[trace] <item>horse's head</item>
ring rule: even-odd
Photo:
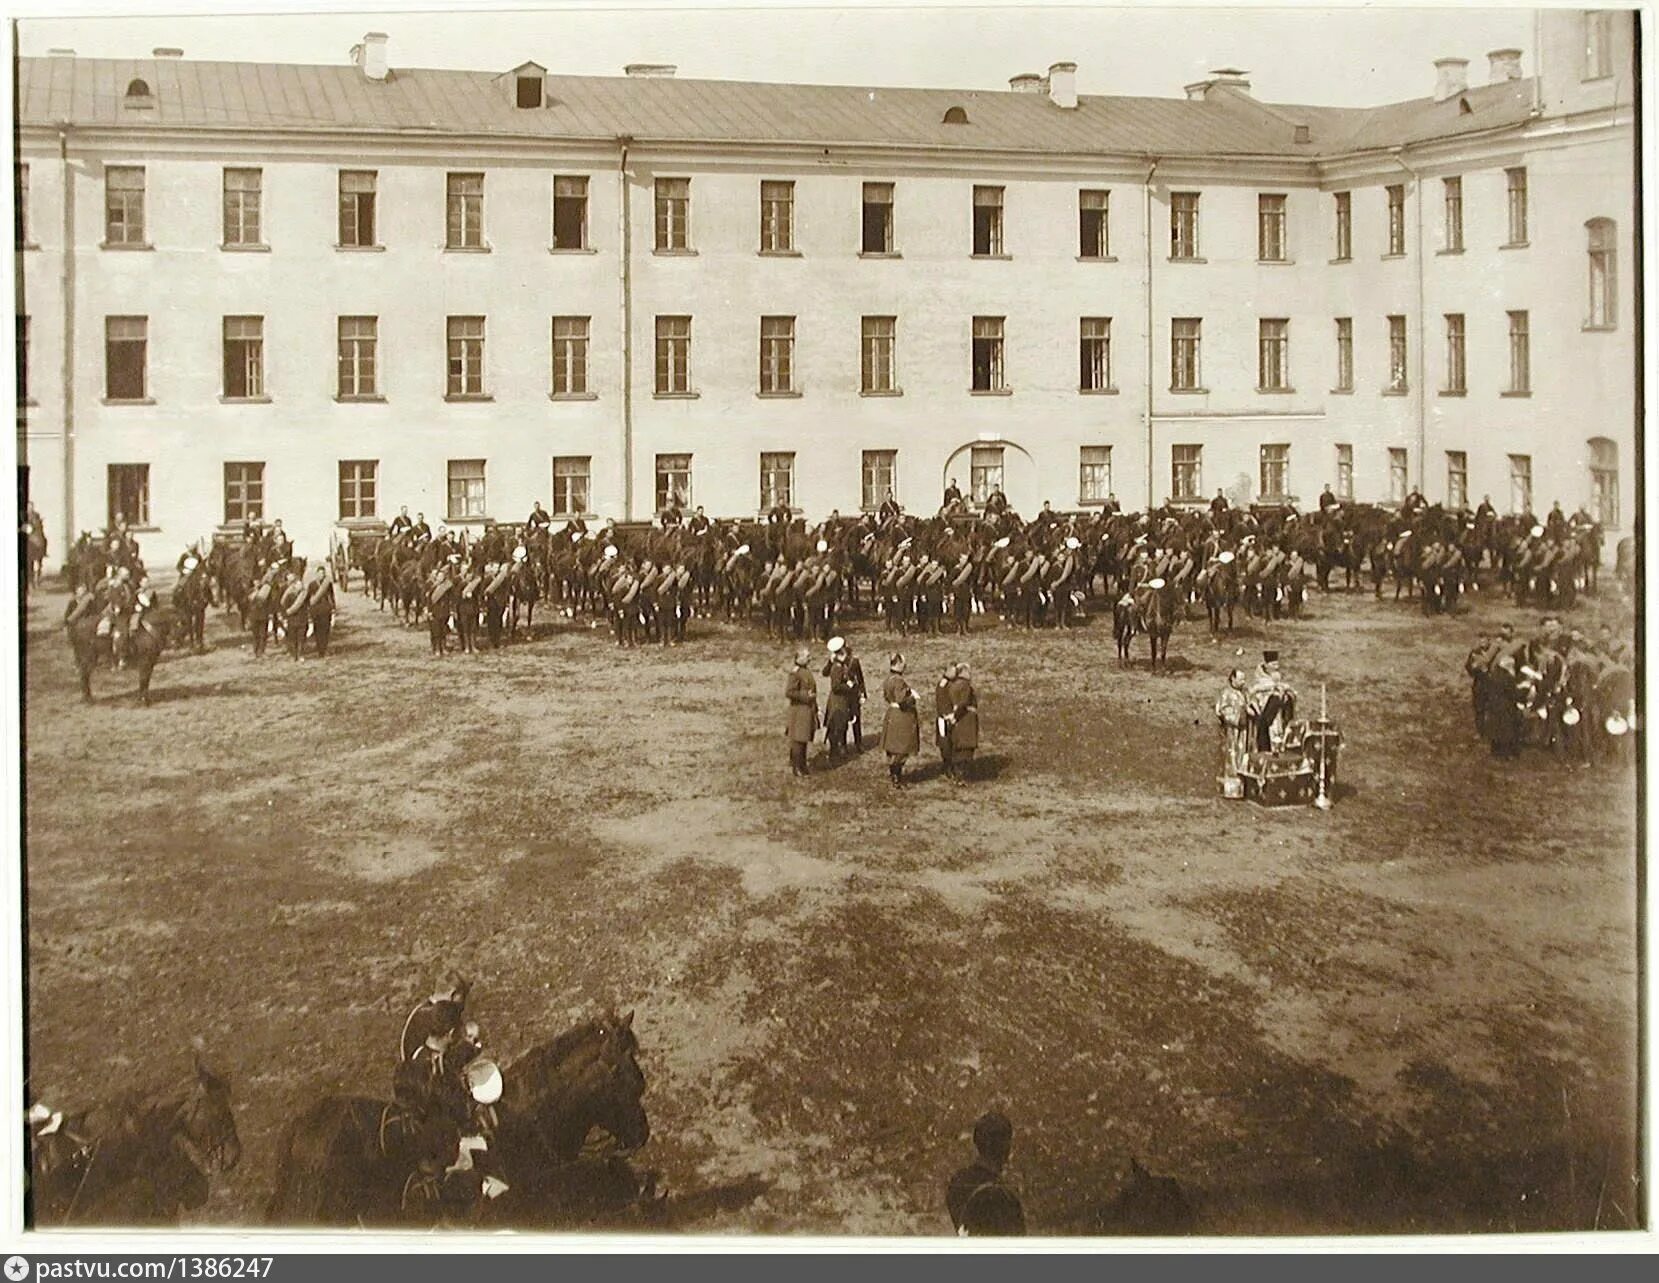
[[[242,1150],[234,1119],[229,1082],[211,1071],[198,1047],[195,1056],[194,1076],[187,1088],[177,1116],[177,1130],[188,1143],[193,1159],[204,1172],[229,1172],[239,1163]]]
[[[650,1131],[648,1119],[641,1101],[647,1084],[637,1062],[638,1041],[632,1030],[633,1011],[620,1018],[611,1013],[593,1023],[594,1037],[599,1041],[591,1072],[595,1075],[592,1100],[595,1109],[597,1125],[616,1138],[625,1150],[636,1150],[648,1142]]]

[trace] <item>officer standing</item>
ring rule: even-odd
[[[794,665],[787,679],[785,695],[789,705],[786,735],[789,741],[792,775],[800,777],[808,775],[807,750],[818,728],[819,722],[815,681],[809,669],[811,654],[805,646],[795,652]]]
[[[840,637],[832,637],[828,643],[829,657],[821,672],[829,681],[829,690],[825,707],[825,722],[828,759],[833,763],[846,753],[848,732],[855,705],[856,693],[845,653],[845,640]]]
[[[908,757],[917,753],[920,747],[919,718],[916,696],[904,676],[906,664],[902,654],[894,653],[890,659],[890,675],[884,682],[883,695],[886,706],[883,728],[882,747],[887,756],[890,779],[895,787],[901,787],[903,766]]]
[[[971,680],[969,665],[965,662],[956,664],[947,686],[951,710],[947,729],[951,750],[948,768],[953,782],[959,786],[966,783],[966,775],[979,744],[979,717],[977,705],[977,694]]]

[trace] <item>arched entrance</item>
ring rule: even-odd
[[[940,479],[939,494],[953,478],[972,503],[981,506],[992,490],[1000,488],[1014,510],[1028,516],[1035,514],[1041,507],[1035,461],[1028,450],[1016,442],[993,434],[960,446],[948,457]]]

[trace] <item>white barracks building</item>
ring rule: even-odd
[[[1514,49],[1424,67],[1425,98],[1369,110],[1264,103],[1230,70],[1170,98],[1079,97],[1072,63],[1014,78],[1006,92],[910,90],[680,80],[669,66],[634,66],[619,78],[556,77],[534,62],[495,72],[403,69],[384,35],[372,32],[341,66],[200,62],[162,48],[147,60],[23,59],[19,68],[20,454],[57,561],[71,537],[124,515],[155,562],[224,524],[281,517],[304,553],[325,549],[331,532],[408,508],[452,525],[523,518],[537,498],[553,512],[645,520],[674,494],[717,517],[754,516],[780,498],[812,517],[876,506],[890,490],[909,510],[933,512],[950,477],[978,499],[999,484],[1019,511],[1121,503],[1315,500],[1325,484],[1359,501],[1396,502],[1417,486],[1432,500],[1513,510],[1589,507],[1615,533],[1636,519],[1635,77],[1631,13],[1544,11],[1530,77]]]

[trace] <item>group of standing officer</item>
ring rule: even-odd
[[[862,666],[844,637],[830,638],[827,657],[819,673],[830,682],[821,722],[819,712],[818,689],[810,648],[798,647],[784,689],[789,712],[786,727],[792,775],[799,777],[810,774],[807,752],[821,725],[825,732],[827,760],[831,765],[865,748],[861,711],[868,695]],[[961,786],[979,743],[978,702],[968,663],[946,664],[934,690],[936,741],[948,779]],[[906,676],[907,662],[901,653],[893,653],[881,692],[885,708],[880,741],[894,787],[903,786],[905,763],[921,751],[920,699]]]

